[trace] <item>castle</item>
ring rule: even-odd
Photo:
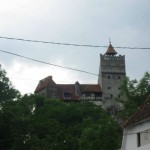
[[[53,81],[52,76],[49,76],[39,81],[39,82],[35,90],[35,94],[39,94],[47,97],[50,98],[60,99],[66,101],[73,102],[73,101],[77,102],[85,100],[93,101],[95,104],[99,105],[103,105],[104,107],[108,107],[112,105],[114,103],[114,99],[115,99],[121,96],[120,93],[120,86],[122,82],[126,75],[125,66],[125,56],[121,56],[121,55],[117,56],[117,53],[113,47],[111,43],[110,43],[106,52],[104,55],[100,54],[100,63],[99,72],[98,83],[96,84],[80,84],[78,81],[73,84],[57,84]]]

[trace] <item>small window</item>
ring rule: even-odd
[[[91,95],[91,93],[85,93],[86,98],[87,97],[90,97]]]
[[[113,95],[111,93],[111,98],[113,98]]]
[[[94,97],[95,95],[95,93],[91,93],[91,96]]]
[[[96,93],[95,96],[97,97],[101,97],[101,93]]]
[[[109,86],[108,89],[109,90],[112,88]]]
[[[121,79],[120,75],[119,77],[118,75],[118,79]]]
[[[150,129],[137,133],[137,147],[144,146],[142,145],[150,144]]]
[[[71,93],[64,93],[64,97],[71,97]]]
[[[137,133],[137,146],[140,147],[141,146],[141,142],[140,133]]]
[[[110,79],[110,76],[106,77],[109,79]]]
[[[83,93],[82,96],[85,97],[85,93]]]

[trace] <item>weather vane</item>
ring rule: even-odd
[[[111,45],[111,40],[109,36],[109,42]]]

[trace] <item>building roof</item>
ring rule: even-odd
[[[59,98],[63,99],[64,97],[64,93],[70,93],[71,97],[71,99],[78,100],[79,100],[79,96],[80,95],[76,94],[76,86],[75,88],[76,84],[75,86],[76,83],[78,83],[80,94],[83,93],[93,92],[94,93],[99,93],[101,92],[101,88],[99,84],[79,84],[79,82],[77,82],[74,84],[61,84],[57,84],[53,81],[52,76],[49,76],[39,81],[39,83],[36,88],[35,91],[35,93],[37,93],[43,90],[44,89],[51,87],[53,87],[57,88],[58,92],[58,94]]]
[[[80,84],[80,87],[81,93],[88,92],[100,92],[101,90],[101,89],[100,85],[96,84]]]
[[[113,47],[111,43],[110,43],[106,52],[107,55],[116,55],[117,53]]]
[[[35,93],[42,90],[43,89],[49,86],[50,87],[55,87],[56,85],[57,84],[53,81],[52,76],[49,76],[39,81],[38,85],[35,90]]]
[[[141,121],[150,117],[150,94],[149,96],[146,100],[145,102],[138,110],[135,114],[134,113],[132,117],[131,115],[131,119],[130,117],[125,124],[125,126],[129,126],[136,123]]]
[[[62,99],[64,99],[64,93],[70,93],[70,95],[71,99],[75,100],[79,100],[79,96],[76,96],[75,93],[75,85],[73,84],[57,84],[59,98]]]

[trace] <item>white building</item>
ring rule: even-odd
[[[125,125],[123,138],[122,145],[122,149],[120,150],[150,150],[150,96],[149,96],[144,105],[129,119]]]

